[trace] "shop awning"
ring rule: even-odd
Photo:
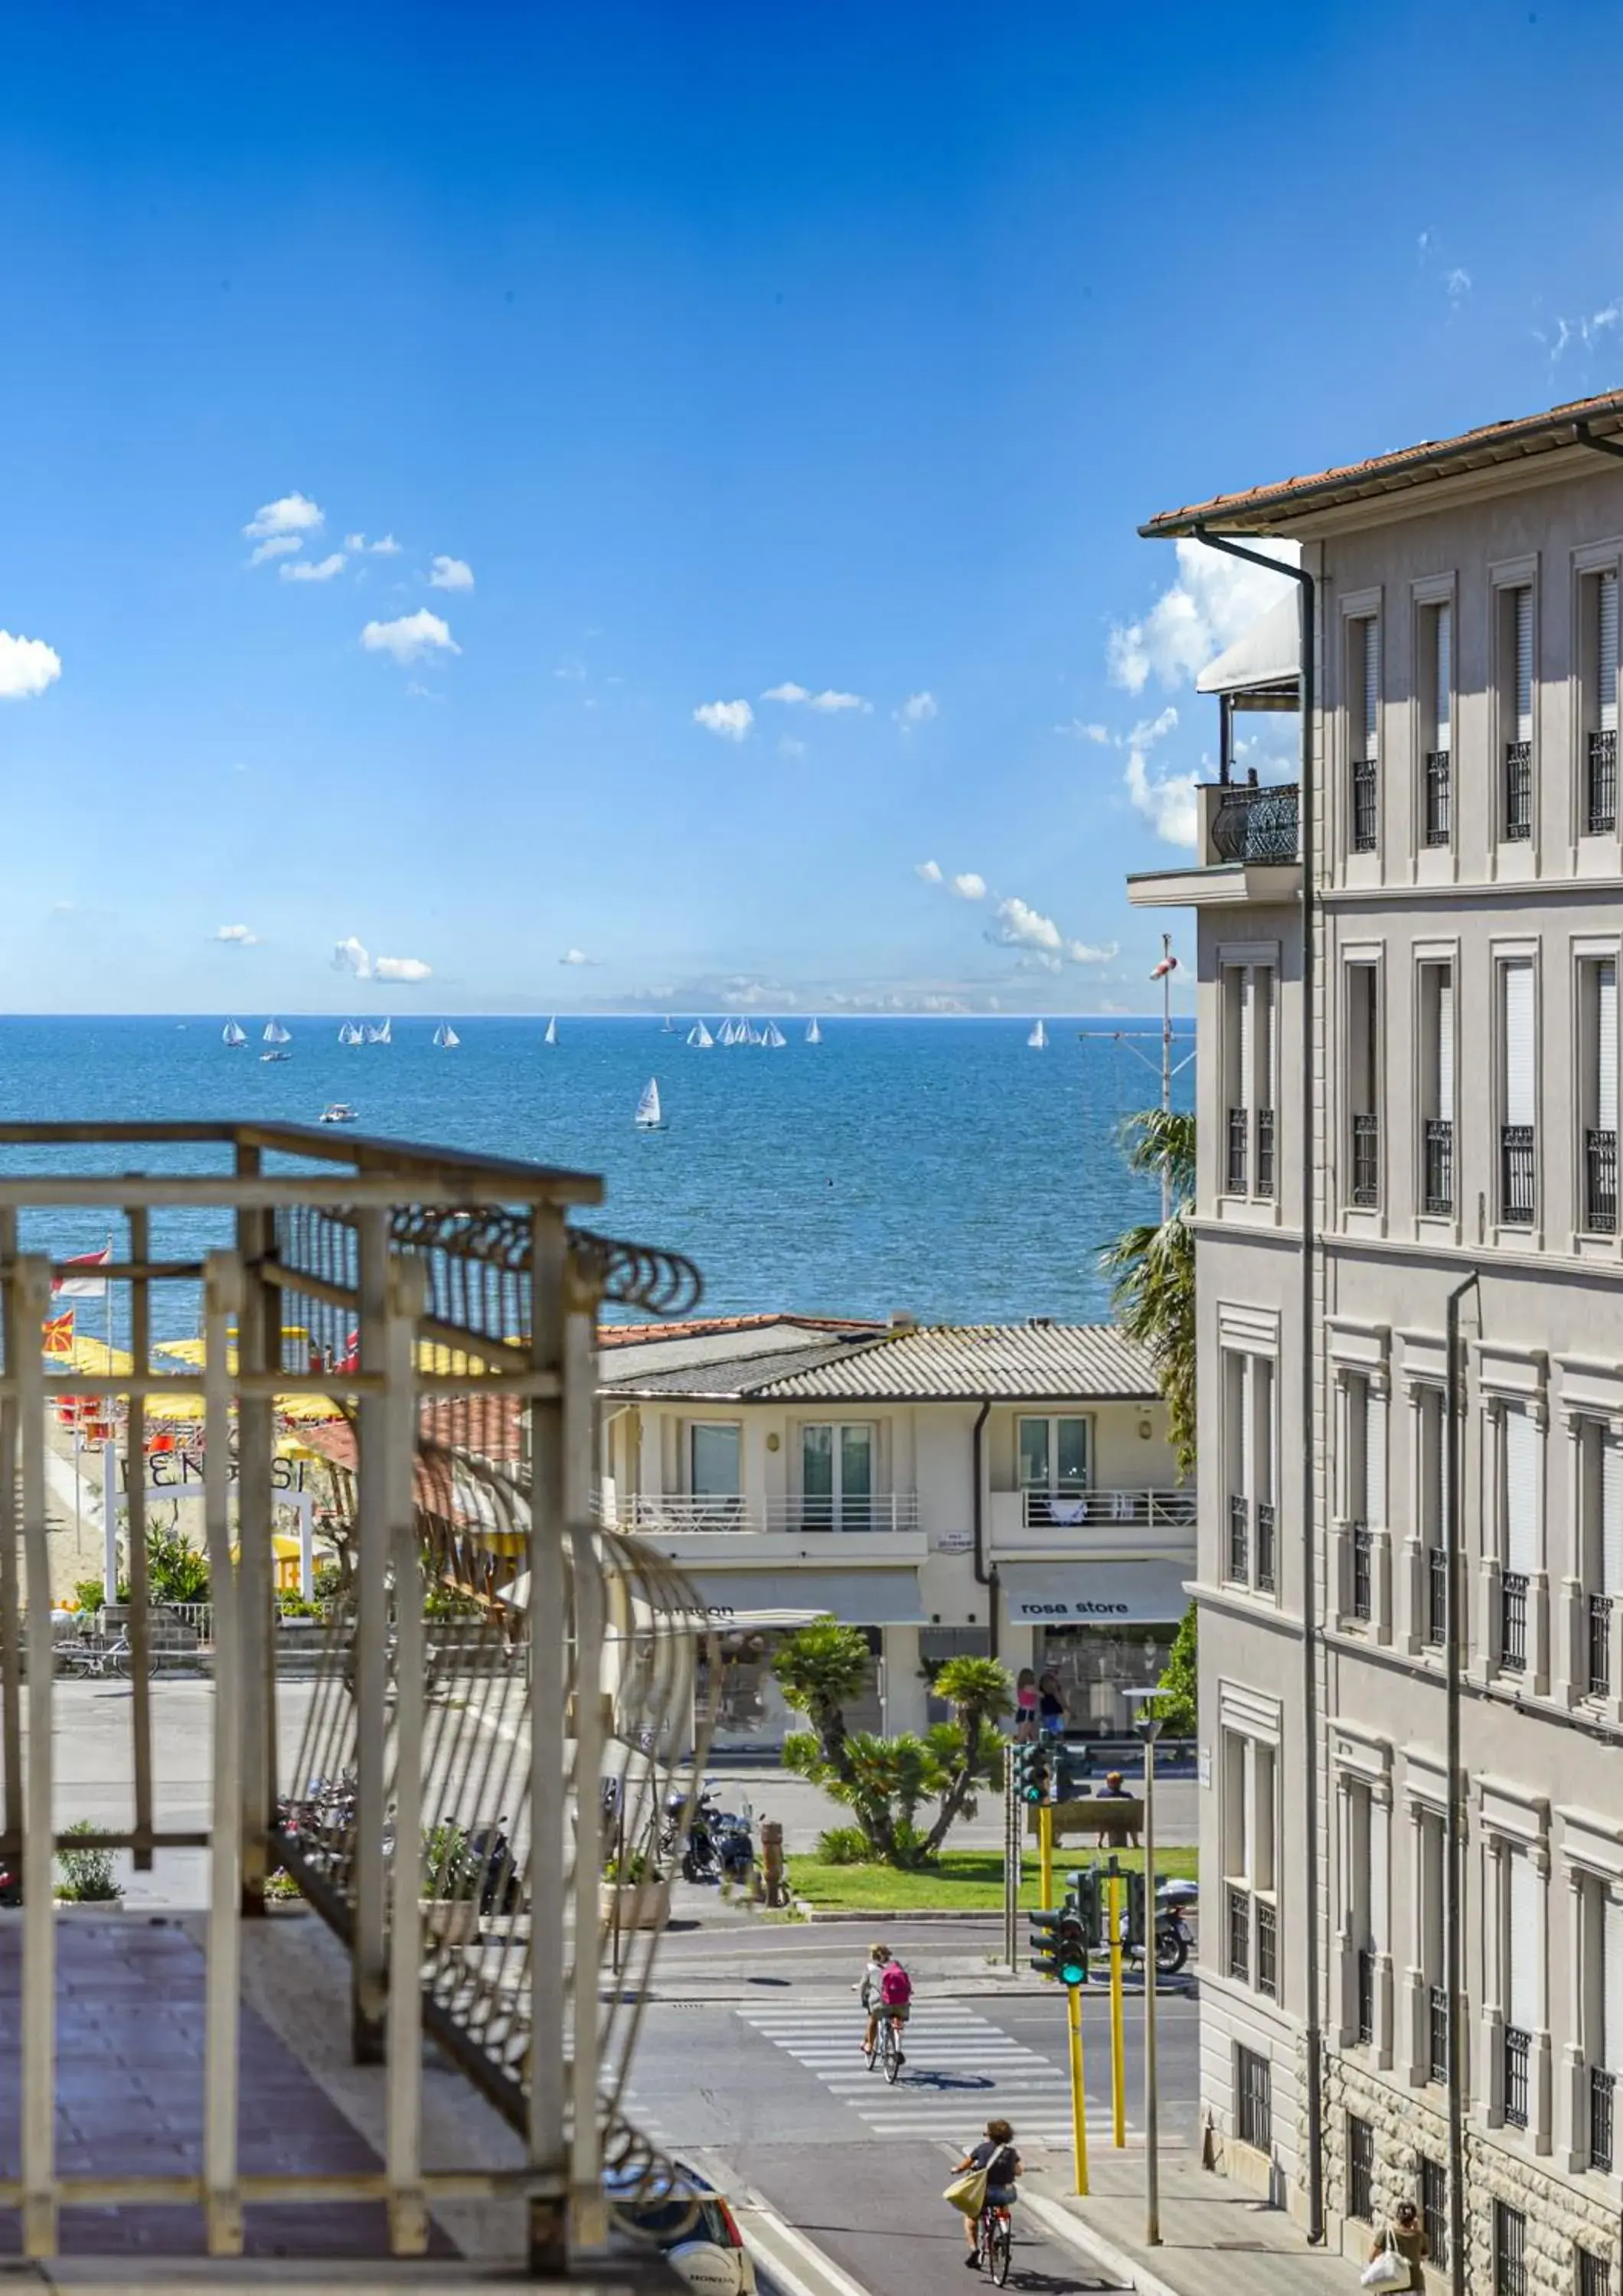
[[[1093,1562],[1076,1561],[998,1565],[1006,1617],[1014,1624],[1038,1625],[1159,1623],[1180,1620],[1188,1606],[1185,1564],[1170,1561],[1143,1560]]]
[[[917,1571],[912,1569],[838,1570],[803,1567],[770,1574],[758,1571],[691,1570],[688,1577],[713,1624],[761,1622],[774,1596],[799,1614],[832,1615],[843,1623],[856,1626],[919,1625],[929,1623],[920,1600]]]

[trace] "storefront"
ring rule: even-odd
[[[1012,1627],[1033,1630],[1034,1665],[1057,1676],[1067,1704],[1068,1732],[1083,1736],[1121,1736],[1131,1727],[1133,1708],[1124,1693],[1158,1681],[1188,1603],[1183,1562],[1146,1558],[1112,1562],[1066,1561],[1004,1566],[1000,1573],[1005,1616]]]
[[[762,1751],[779,1746],[788,1733],[807,1726],[786,1704],[772,1673],[771,1658],[792,1623],[773,1624],[771,1604],[792,1604],[797,1617],[828,1614],[865,1633],[871,1651],[869,1680],[862,1694],[846,1709],[846,1721],[852,1729],[880,1732],[885,1726],[882,1658],[885,1627],[917,1627],[922,1619],[917,1572],[912,1569],[840,1570],[812,1568],[761,1573],[696,1570],[688,1573],[710,1621],[721,1669],[712,1744],[717,1753]],[[698,1692],[702,1702],[710,1691],[703,1667]]]

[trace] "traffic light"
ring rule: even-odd
[[[1134,1951],[1143,1947],[1146,1936],[1146,1896],[1145,1877],[1142,1871],[1129,1870],[1123,1877],[1126,1885],[1126,1935],[1125,1942]]]
[[[1048,1797],[1051,1770],[1048,1750],[1037,1743],[1017,1743],[1011,1748],[1015,1789],[1019,1800],[1033,1805],[1042,1804]]]
[[[1074,1871],[1067,1874],[1067,1910],[1074,1910],[1082,1923],[1083,1937],[1092,1944],[1097,1944],[1102,1935],[1101,1920],[1103,1892],[1100,1870],[1096,1866]]]
[[[1059,1931],[1062,1916],[1053,1910],[1034,1910],[1029,1914],[1031,1968],[1035,1974],[1054,1979],[1059,1975],[1060,1957]]]
[[[1057,1931],[1056,1975],[1067,1986],[1077,1986],[1085,1983],[1088,1972],[1087,1939],[1081,1914],[1069,1906],[1058,1918]]]
[[[1066,1802],[1083,1798],[1087,1792],[1091,1780],[1092,1764],[1085,1750],[1062,1744],[1056,1749],[1054,1800]]]

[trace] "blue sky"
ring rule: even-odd
[[[13,1010],[575,1009],[599,1006],[1142,1010],[1159,927],[1125,906],[1125,873],[1169,862],[1215,724],[1188,693],[1188,663],[1267,599],[1217,570],[1190,576],[1133,527],[1164,505],[1526,410],[1617,381],[1623,275],[1615,17],[1602,7],[863,7],[282,8],[5,11],[0,194],[9,223],[0,381],[1,960]],[[334,971],[334,946],[353,939],[371,978]]]

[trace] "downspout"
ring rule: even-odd
[[[1448,2003],[1449,2268],[1454,2296],[1465,2296],[1464,2120],[1465,2058],[1463,1942],[1465,1904],[1465,1788],[1462,1769],[1462,1667],[1464,1617],[1463,1482],[1461,1423],[1464,1397],[1460,1353],[1461,1304],[1465,1294],[1479,1285],[1473,1271],[1449,1293],[1446,1303],[1446,1372],[1445,1444],[1446,1569],[1446,1759],[1447,1774],[1447,1810],[1444,1904],[1446,1983]]]
[[[1196,526],[1193,537],[1214,549],[1297,580],[1300,603],[1300,750],[1298,815],[1302,865],[1301,1034],[1300,1349],[1304,1439],[1302,1446],[1303,1695],[1304,1700],[1306,1939],[1304,1953],[1308,2238],[1316,2244],[1324,2239],[1322,2105],[1318,1736],[1319,1733],[1315,1456],[1311,1433],[1315,1365],[1314,1094],[1316,1082],[1314,988],[1314,740],[1316,703],[1316,581],[1303,567],[1282,564],[1262,552]]]
[[[984,1445],[982,1433],[992,1406],[990,1398],[982,1400],[972,1434],[972,1495],[973,1568],[976,1583],[988,1589],[989,1657],[995,1660],[999,1654],[999,1627],[1000,1587],[995,1566],[989,1572],[985,1565],[983,1485]]]

